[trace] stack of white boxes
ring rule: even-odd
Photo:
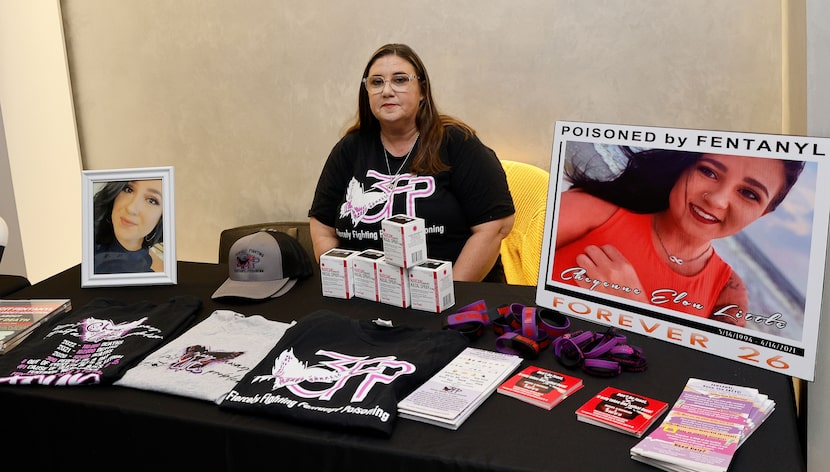
[[[410,307],[409,271],[410,268],[425,261],[427,252],[424,219],[403,215],[395,215],[381,222],[381,228],[384,257],[378,268],[378,282],[381,302],[404,308]]]
[[[423,219],[404,215],[395,215],[382,222],[382,232],[383,252],[370,249],[362,252],[335,248],[322,255],[320,259],[321,277],[323,285],[323,295],[341,298],[357,297],[381,302],[403,308],[412,308],[439,313],[455,304],[451,262],[427,258],[426,236]]]

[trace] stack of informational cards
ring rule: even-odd
[[[577,420],[635,436],[640,437],[655,423],[668,407],[666,402],[615,388],[609,386],[598,393],[576,410]]]
[[[403,418],[419,421],[455,430],[475,411],[520,364],[522,360],[520,356],[468,347],[429,380],[423,384],[398,403],[398,415]]]
[[[500,385],[497,390],[498,393],[513,397],[536,406],[549,410],[561,402],[570,395],[583,387],[582,379],[535,366],[529,366]]]
[[[673,472],[687,471],[725,472],[738,448],[765,420],[774,409],[775,402],[753,388],[715,382],[692,378],[687,383],[680,396],[659,426],[630,450],[632,459],[652,465],[660,469]]]

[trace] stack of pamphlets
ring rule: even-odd
[[[423,384],[398,403],[398,413],[401,418],[415,420],[455,430],[464,422],[521,363],[522,358],[514,355],[468,347],[429,380]]]
[[[13,300],[0,299],[0,354],[5,354],[25,339],[39,326],[54,317],[71,310],[71,299],[47,299]]]
[[[513,397],[545,409],[550,410],[574,392],[583,387],[582,379],[535,366],[529,366],[500,385],[497,390],[498,393]]]
[[[631,435],[641,437],[658,419],[668,407],[668,403],[662,401],[608,386],[598,393],[576,410],[577,420]]]
[[[672,472],[702,471],[707,472],[726,472],[738,447],[767,419],[774,409],[775,402],[753,388],[691,378],[661,424],[630,450],[632,459],[652,465],[660,469]]]

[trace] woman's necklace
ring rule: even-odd
[[[657,229],[656,222],[653,218],[652,223],[653,229],[662,248],[670,261],[678,265],[681,265],[685,262],[692,262],[697,260],[701,258],[709,252],[712,247],[711,242],[707,248],[700,254],[690,259],[685,260],[671,254],[668,250],[664,243],[660,234]]]
[[[406,156],[394,175],[392,181],[387,184],[387,189],[392,190],[397,186],[397,182],[399,178],[400,173],[402,169],[406,163],[413,149],[419,138],[419,133],[417,133],[414,141],[406,155]],[[389,175],[392,176],[391,168],[390,166],[389,159],[385,145],[381,136],[381,140],[388,172]]]

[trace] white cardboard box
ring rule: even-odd
[[[427,253],[425,223],[422,218],[415,217],[399,214],[382,221],[382,236],[384,259],[390,264],[405,268],[410,268],[427,260]]]
[[[333,248],[320,256],[320,266],[322,290],[323,296],[349,299],[354,296],[354,279],[351,261],[358,251],[337,248]]]
[[[378,302],[380,302],[377,273],[377,265],[378,261],[383,259],[384,255],[382,251],[371,249],[367,249],[355,255],[352,259],[352,263],[354,282],[354,296]]]
[[[404,308],[410,307],[410,293],[408,276],[409,270],[405,268],[388,263],[384,258],[378,261],[377,266],[379,296],[380,302]]]
[[[452,262],[429,259],[423,263],[409,269],[409,276],[411,307],[415,309],[439,313],[455,304],[454,289],[452,274]]]

